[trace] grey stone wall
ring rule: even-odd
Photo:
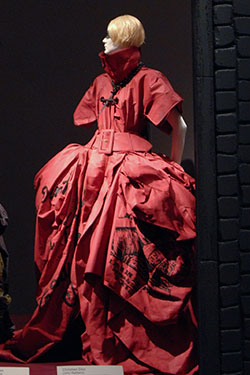
[[[196,127],[201,126],[196,135],[198,186],[200,180],[202,185],[198,189],[198,236],[199,290],[200,340],[201,374],[217,374],[246,375],[250,374],[250,0],[215,0],[213,1],[199,1],[194,7],[194,16],[200,16],[200,20],[194,19],[194,32],[199,31],[204,37],[194,35],[196,40],[194,53],[200,56],[195,58],[196,86],[196,108]],[[206,122],[207,130],[202,123],[202,111],[206,112],[209,118]],[[211,171],[201,171],[207,162]],[[206,281],[210,284],[207,291]],[[206,143],[204,137],[204,132],[207,137]],[[211,195],[205,196],[209,190]],[[204,323],[204,317],[209,320]],[[218,224],[213,226],[216,219]],[[204,154],[204,147],[208,154]],[[216,208],[212,203],[216,201]]]
[[[217,198],[219,222],[218,227],[219,281],[220,295],[220,332],[221,374],[250,374],[250,368],[250,238],[250,1],[235,0],[233,1],[214,1],[213,9],[214,19],[214,65],[216,116],[217,189]]]

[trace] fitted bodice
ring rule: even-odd
[[[117,92],[114,97],[115,101],[104,108],[104,104],[101,98],[105,99],[109,98],[113,89],[112,81],[119,81],[119,79],[124,79],[124,71],[125,69],[126,75],[134,69],[140,62],[140,54],[138,49],[134,48],[123,49],[112,54],[112,64],[107,64],[105,57],[103,65],[106,72],[98,76],[87,91],[78,105],[74,114],[74,121],[76,125],[90,126],[93,122],[97,121],[99,130],[110,129],[121,132],[132,132],[143,135],[145,131],[148,120],[157,126],[162,124],[167,117],[172,108],[176,106],[181,110],[182,99],[173,89],[166,77],[159,71],[143,66],[135,76],[130,80],[128,84]],[[117,74],[112,74],[112,67],[116,66],[117,60],[122,61],[120,57],[123,57],[124,63],[124,69],[118,69]]]

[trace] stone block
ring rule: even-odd
[[[239,201],[237,197],[221,197],[219,198],[218,199],[218,205],[219,213],[220,217],[225,218],[230,218],[237,217],[239,213]]]
[[[239,259],[239,244],[237,240],[233,240],[235,241],[231,241],[219,242],[219,258],[220,262],[237,262]]]
[[[241,330],[239,329],[235,330],[222,330],[221,333],[220,338],[221,336],[221,351],[225,353],[226,352],[237,352],[241,350]]]
[[[245,359],[244,364],[244,374],[242,375],[249,375],[250,373],[250,361],[246,361]]]
[[[225,47],[232,44],[234,40],[234,31],[232,26],[228,26],[223,25],[225,26],[216,26],[214,30],[215,43],[216,47]]]
[[[250,2],[247,0],[233,0],[234,9],[234,13],[238,15],[246,16],[250,16]]]
[[[219,112],[228,111],[226,112],[235,111],[237,103],[236,96],[236,92],[232,91],[227,92],[223,91],[218,91],[220,92],[216,92],[215,96],[216,100],[216,110]]]
[[[244,315],[249,315],[250,313],[250,295],[246,295],[248,296],[242,296],[241,298],[241,302],[242,310]]]
[[[223,174],[236,172],[237,170],[237,157],[233,155],[217,154],[217,170],[219,174]],[[244,161],[245,161],[245,157],[244,160],[242,159]],[[249,156],[250,158],[250,155]]]
[[[243,184],[250,184],[250,164],[243,163],[239,165],[239,171],[240,183]]]
[[[218,90],[222,90],[235,89],[236,85],[236,70],[234,69],[220,69],[215,72],[215,79],[216,89]]]
[[[250,229],[241,229],[240,232],[240,250],[245,251],[250,251]]]
[[[240,278],[240,284],[241,294],[249,294],[250,292],[250,274],[248,275],[242,275]],[[250,270],[249,271],[250,273]]]
[[[228,134],[230,135],[221,135],[217,136],[216,140],[217,142],[217,151],[218,153],[233,154],[237,152],[237,143],[238,141],[236,135]]]
[[[250,100],[250,81],[244,80],[242,80],[238,82],[238,94],[239,100],[244,101]]]
[[[215,5],[214,8],[214,24],[216,25],[231,24],[232,20],[232,5],[228,4],[223,4],[221,5]]]
[[[227,113],[225,114],[217,114],[216,117],[216,129],[218,133],[225,133],[236,132],[237,130],[237,123],[236,114],[234,113]]]
[[[242,368],[242,354],[240,351],[238,352],[222,353],[221,356],[221,368],[222,372],[229,372],[231,373],[235,371],[240,371]]]
[[[237,47],[238,55],[242,57],[250,57],[250,36],[242,36],[238,38],[237,43]]]
[[[221,286],[220,289],[220,303],[221,307],[225,308],[226,307],[235,306],[239,304],[240,300],[240,290],[239,285],[233,285],[229,286]]]
[[[231,307],[221,308],[220,315],[221,328],[224,329],[236,328],[240,328],[241,320],[241,312],[239,306],[235,306]]]
[[[242,201],[243,205],[250,205],[250,186],[242,186],[241,189],[241,193]]]
[[[247,102],[239,102],[239,120],[243,122],[250,122],[250,103],[249,101]]]
[[[245,340],[244,343],[244,358],[248,360],[250,360],[250,340]]]
[[[238,61],[238,73],[239,79],[250,79],[250,59],[248,58],[239,58]]]
[[[250,252],[248,253],[242,253],[240,256],[240,269],[241,273],[248,272],[250,271]]]
[[[236,47],[231,47],[227,48],[219,48],[215,49],[215,63],[218,68],[235,68],[236,66]]]
[[[244,330],[243,328],[244,338],[246,339],[250,339],[250,318],[245,318],[244,321]]]
[[[250,161],[250,144],[249,146],[247,145],[240,145],[239,148],[239,159],[241,163],[249,163]]]
[[[240,35],[250,35],[250,17],[236,17],[234,18],[235,24],[236,33]]]
[[[227,286],[239,283],[239,264],[237,263],[228,263],[224,264],[221,264],[219,267],[219,275],[220,285],[222,286],[229,285]]]
[[[250,208],[241,208],[240,213],[240,221],[241,227],[250,229]]]
[[[238,238],[239,226],[239,220],[237,219],[220,219],[219,222],[219,240],[221,241],[234,240]]]
[[[231,175],[218,176],[217,183],[218,181],[218,194],[221,195],[229,196],[238,194],[238,182],[237,175],[235,174],[229,174]]]
[[[239,143],[242,144],[249,144],[250,146],[250,125],[240,125],[239,130]]]

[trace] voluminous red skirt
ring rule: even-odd
[[[194,285],[194,277],[195,199],[193,193],[193,179],[185,173],[181,167],[164,156],[145,152],[115,152],[110,156],[77,144],[71,144],[54,157],[40,170],[35,179],[37,216],[35,247],[35,261],[39,278],[37,297],[37,307],[31,319],[22,331],[17,332],[13,340],[6,343],[0,354],[4,360],[36,361],[65,337],[73,321],[80,318],[84,324],[81,334],[81,354],[86,363],[100,365],[123,364],[125,374],[193,374],[197,368],[195,345],[196,324],[192,307],[192,289]]]

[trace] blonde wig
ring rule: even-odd
[[[136,17],[129,15],[122,15],[110,21],[107,28],[108,34],[114,44],[122,48],[133,47],[140,47],[144,43],[145,37],[145,32],[143,27],[140,21]]]

